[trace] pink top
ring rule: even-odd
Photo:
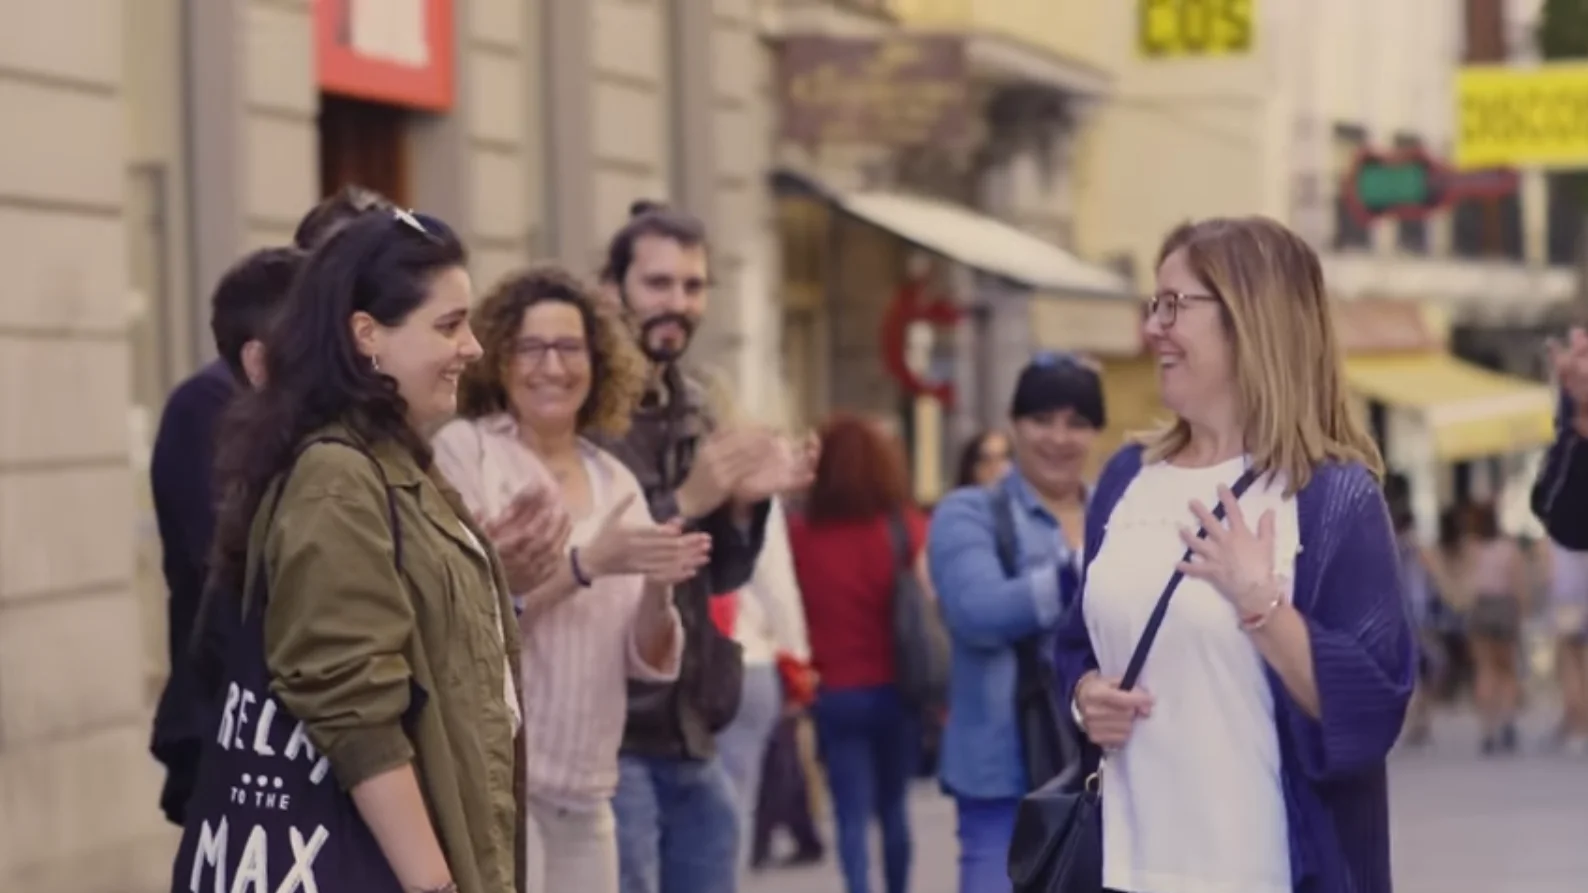
[[[677,679],[683,644],[681,625],[676,631],[674,652],[662,667],[647,666],[634,639],[635,619],[642,597],[643,580],[640,576],[599,577],[592,586],[544,612],[523,634],[522,686],[527,788],[534,795],[574,807],[592,807],[613,795],[618,777],[617,757],[627,710],[626,679],[665,682]],[[469,509],[484,520],[497,516],[526,487],[556,485],[544,464],[518,439],[515,421],[501,413],[477,420],[456,420],[443,427],[433,442],[438,467],[461,495]],[[629,524],[654,524],[636,478],[618,459],[582,439],[579,446],[591,484],[592,510],[574,523],[570,546],[587,543],[608,508],[632,492],[636,497],[625,517]]]

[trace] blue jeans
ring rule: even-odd
[[[715,758],[704,762],[626,756],[621,756],[619,784],[612,801],[617,823],[621,893],[735,893],[737,885],[738,826],[733,793],[725,771]]]
[[[750,830],[758,797],[766,751],[779,719],[783,704],[782,682],[776,667],[771,664],[745,666],[742,701],[734,720],[716,736],[718,756],[733,788],[741,841],[739,865],[747,865]]]
[[[960,872],[959,893],[1010,893],[1012,885],[1007,872],[1007,861],[1019,799],[981,799],[957,797],[957,834],[960,847]]]
[[[817,735],[835,815],[839,855],[847,893],[869,893],[868,829],[870,817],[876,815],[882,827],[884,870],[887,893],[907,893],[912,848],[908,816],[908,789],[919,756],[921,721],[892,685],[821,691],[814,707]]]

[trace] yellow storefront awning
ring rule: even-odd
[[[1485,369],[1440,352],[1424,353],[1346,357],[1345,367],[1348,386],[1362,395],[1395,407],[1420,412],[1430,431],[1436,456],[1443,461],[1461,461],[1525,450],[1549,444],[1554,438],[1555,397],[1549,386]]]

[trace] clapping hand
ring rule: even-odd
[[[683,533],[681,520],[675,519],[660,525],[646,521],[638,524],[628,521],[624,516],[637,497],[630,493],[608,511],[596,533],[578,552],[583,569],[592,578],[617,575],[641,575],[655,585],[670,586],[692,579],[709,560],[711,543],[709,535],[701,533]]]
[[[757,460],[753,467],[738,483],[733,492],[734,500],[742,504],[752,504],[803,489],[812,483],[820,451],[820,440],[813,434],[796,440],[767,431],[746,432],[752,443]]]
[[[483,523],[481,527],[500,557],[509,587],[515,593],[530,592],[555,572],[572,528],[571,520],[562,505],[559,496],[551,487],[529,487],[519,493],[499,516]]]
[[[1181,528],[1180,537],[1192,553],[1190,560],[1177,566],[1187,576],[1207,581],[1228,600],[1243,619],[1262,615],[1272,607],[1277,593],[1275,570],[1275,519],[1273,510],[1265,511],[1259,519],[1255,530],[1249,527],[1237,498],[1229,487],[1221,485],[1217,493],[1226,516],[1222,524],[1201,501],[1192,501],[1190,508],[1207,533],[1201,539],[1190,528]]]
[[[739,484],[760,462],[764,443],[740,430],[718,430],[704,438],[695,456],[688,476],[676,493],[679,512],[687,519],[699,519],[713,512],[730,498]]]

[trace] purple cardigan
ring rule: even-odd
[[[1330,463],[1321,466],[1296,498],[1301,546],[1295,570],[1294,602],[1309,627],[1316,681],[1321,699],[1322,720],[1312,720],[1296,704],[1271,668],[1267,673],[1274,698],[1295,893],[1387,893],[1392,887],[1385,757],[1397,739],[1414,684],[1416,644],[1403,599],[1398,556],[1385,501],[1374,477],[1360,465]],[[1142,447],[1129,445],[1110,459],[1099,480],[1086,518],[1086,565],[1098,554],[1112,510],[1142,466]],[[1097,665],[1081,609],[1086,592],[1061,622],[1055,641],[1055,664],[1067,703],[1080,676]]]

